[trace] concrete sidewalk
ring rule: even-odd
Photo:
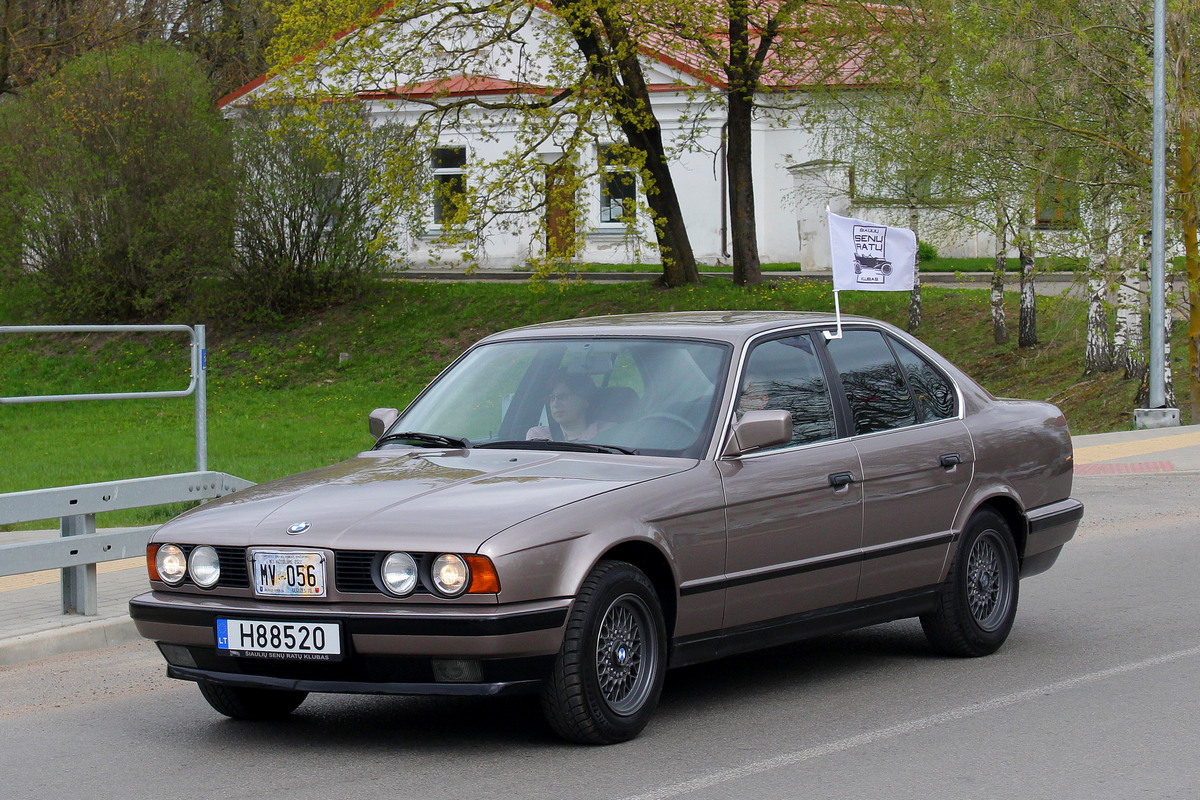
[[[127,600],[150,587],[142,558],[133,558],[98,565],[98,612],[97,616],[62,615],[60,577],[58,570],[0,577],[0,667],[58,654],[107,647],[136,641],[140,639],[128,615]],[[1200,472],[1200,425],[1183,427],[1101,434],[1075,437],[1076,476]],[[0,532],[0,543],[12,543],[42,540],[57,535],[52,531]]]

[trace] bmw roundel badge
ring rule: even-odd
[[[293,535],[302,533],[308,530],[312,525],[308,522],[295,522],[287,528],[287,533]]]

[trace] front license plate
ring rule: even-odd
[[[342,656],[340,623],[288,622],[262,620],[217,618],[216,623],[217,651],[223,655],[317,661],[340,660]]]
[[[326,571],[324,554],[316,551],[279,551],[255,550],[252,554],[255,591],[257,595],[291,597],[326,597]]]

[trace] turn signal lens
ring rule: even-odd
[[[465,556],[466,560],[470,569],[470,580],[468,592],[473,594],[486,593],[496,594],[500,592],[500,582],[494,566],[486,556]]]
[[[470,570],[467,563],[462,557],[452,554],[441,554],[434,559],[431,569],[431,579],[437,591],[445,596],[452,597],[460,595],[467,589],[470,579]]]
[[[155,567],[159,577],[164,582],[173,586],[180,584],[183,580],[187,570],[187,560],[181,548],[173,544],[164,544],[159,547],[155,555]]]
[[[390,553],[383,561],[380,570],[380,577],[386,589],[395,595],[403,596],[412,592],[416,585],[418,577],[418,572],[416,562],[409,554],[401,552]]]
[[[220,564],[217,552],[213,547],[205,545],[194,548],[188,557],[188,571],[193,581],[202,588],[210,588],[216,585],[220,577]]]

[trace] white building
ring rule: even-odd
[[[825,210],[905,225],[905,212],[851,201],[848,167],[825,161],[818,140],[795,113],[789,125],[763,118],[754,125],[752,151],[759,252],[762,263],[799,264],[804,270],[829,266],[829,252]],[[536,151],[548,174],[566,166],[594,176],[576,196],[577,216],[547,201],[544,220],[533,216],[488,228],[482,247],[473,254],[480,269],[512,269],[546,253],[548,231],[568,218],[581,220],[579,262],[617,264],[658,262],[648,213],[637,213],[633,237],[625,215],[631,207],[628,184],[619,167],[600,167],[606,145],[594,145],[584,156],[591,164],[564,165],[561,149],[550,141]],[[694,120],[695,99],[688,87],[713,88],[677,57],[643,52],[642,61],[655,113],[673,156],[671,169],[695,257],[700,264],[730,263],[730,237],[720,114],[698,123]],[[504,96],[545,92],[551,57],[540,46],[558,20],[552,13],[538,8],[526,29],[505,48],[494,48],[469,71],[432,81],[416,79],[416,73],[392,72],[387,79],[357,77],[323,80],[327,84],[343,81],[377,118],[410,123],[429,107],[421,100]],[[460,190],[474,170],[484,169],[512,151],[517,131],[514,124],[475,109],[452,129],[442,133],[429,157],[435,183],[452,192]],[[442,247],[437,238],[443,205],[431,196],[425,230],[407,236],[404,257],[414,267],[455,260],[456,250]],[[953,234],[940,242],[931,225],[929,239],[947,256],[991,255],[988,237]],[[222,107],[232,111],[272,88],[262,77],[221,99]]]

